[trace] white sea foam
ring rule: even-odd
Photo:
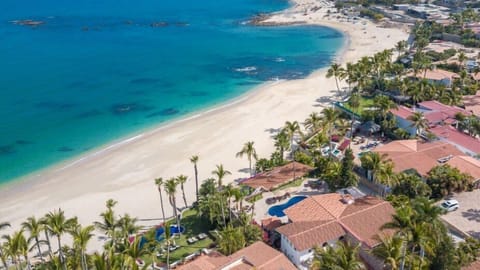
[[[249,66],[247,67],[239,68],[235,69],[236,71],[241,72],[249,72],[257,70],[258,69],[254,66]]]

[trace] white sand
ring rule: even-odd
[[[259,157],[267,157],[274,149],[272,138],[273,132],[282,126],[288,120],[302,121],[313,111],[321,111],[326,102],[336,91],[334,80],[325,78],[325,70],[320,70],[305,79],[272,83],[262,86],[230,105],[206,112],[196,117],[170,124],[137,137],[127,142],[77,160],[54,167],[3,188],[0,192],[0,221],[10,221],[15,227],[29,215],[43,216],[48,211],[61,207],[69,215],[77,215],[82,223],[89,223],[98,219],[98,215],[104,208],[104,203],[109,197],[118,201],[117,209],[119,213],[127,212],[140,218],[160,218],[161,214],[157,189],[153,181],[157,176],[167,178],[181,174],[190,176],[185,189],[190,203],[194,198],[194,187],[193,168],[188,158],[196,153],[200,158],[198,166],[200,179],[209,178],[216,165],[221,163],[233,173],[224,180],[228,182],[248,176],[248,159],[239,159],[234,157],[245,141],[254,141]],[[397,41],[406,39],[407,35],[403,30],[380,28],[369,22],[365,26],[358,22],[354,24],[322,19],[325,14],[325,8],[303,17],[305,7],[319,5],[314,1],[297,0],[299,5],[273,17],[279,22],[303,20],[336,28],[349,35],[349,41],[341,56],[342,62],[355,61],[365,55],[369,55],[387,48],[392,48]],[[178,205],[183,206],[180,191],[178,196]],[[167,213],[171,214],[171,208],[165,199]]]

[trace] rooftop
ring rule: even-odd
[[[225,256],[215,252],[207,255],[204,255],[188,263],[177,268],[180,270],[216,270],[227,269],[234,270],[247,269],[270,270],[293,270],[297,269],[283,254],[264,243],[260,241],[258,241],[249,246],[244,248],[229,256]]]
[[[429,129],[429,130],[438,137],[453,144],[457,145],[472,152],[476,153],[480,153],[480,140],[479,140],[459,131],[454,128],[450,126],[439,126]]]
[[[289,182],[293,180],[294,171],[296,178],[304,176],[315,168],[296,162],[292,162],[283,166],[277,167],[270,171],[258,174],[252,177],[241,182],[241,184],[251,187],[255,189],[261,187],[267,190],[272,190],[281,185]]]
[[[474,95],[471,95],[463,96],[463,103],[465,107],[466,110],[471,112],[475,115],[480,116],[480,91],[476,91],[478,92]],[[480,73],[478,73],[478,79],[475,80],[480,80]]]
[[[397,140],[376,148],[374,151],[381,154],[386,154],[390,160],[394,163],[394,170],[396,173],[411,169],[415,169],[420,175],[426,175],[429,170],[439,164],[438,160],[451,155],[453,156],[462,155],[464,154],[454,146],[446,142],[439,142],[441,141],[427,143],[414,140]]]
[[[470,175],[474,178],[474,182],[476,180],[480,180],[480,161],[472,157],[468,156],[455,156],[446,163],[460,170],[461,172],[466,173]]]
[[[325,242],[338,239],[348,233],[364,244],[367,248],[371,248],[379,243],[376,235],[382,232],[381,228],[385,223],[389,222],[394,211],[393,207],[387,202],[375,197],[368,196],[347,202],[342,194],[335,193],[312,196],[286,209],[285,212],[292,222],[277,229],[277,231],[287,237],[292,243],[297,250],[304,250],[309,249],[315,246],[322,246]]]
[[[426,73],[422,71],[422,72],[416,74],[412,73],[407,74],[407,76],[412,77],[420,78],[421,79],[425,78],[425,79],[437,81],[444,80],[446,79],[451,80],[454,78],[458,77],[458,74],[446,70],[440,69],[436,69],[434,70],[427,70]]]
[[[455,116],[458,112],[464,115],[471,115],[470,112],[459,107],[447,105],[441,103],[437,101],[426,101],[418,103],[419,110],[417,111],[422,112],[425,118],[431,125],[436,124],[441,122],[445,122],[449,124],[455,122]],[[408,119],[409,116],[413,114],[414,110],[404,106],[398,106],[398,108],[389,110],[392,114],[403,119]]]

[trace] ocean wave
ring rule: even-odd
[[[285,59],[280,57],[278,57],[273,60],[276,62],[285,62]]]
[[[246,66],[248,67],[239,68],[235,69],[235,71],[242,72],[247,72],[256,71],[257,69],[257,67],[253,66]]]

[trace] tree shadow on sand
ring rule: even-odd
[[[469,209],[466,211],[462,212],[462,216],[466,218],[470,221],[473,221],[480,222],[480,209]]]

